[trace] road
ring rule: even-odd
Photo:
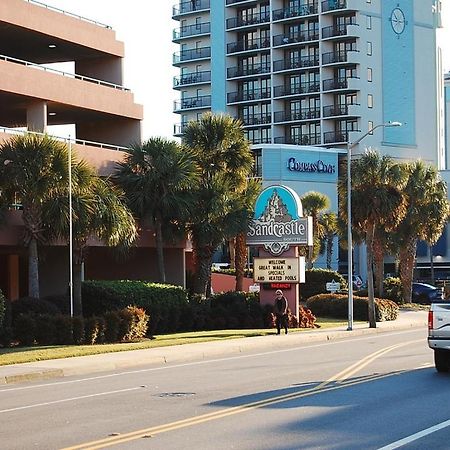
[[[346,339],[305,345],[280,351],[270,351],[205,361],[173,365],[143,367],[131,370],[18,385],[7,385],[0,388],[0,446],[3,450],[28,449],[87,449],[100,448],[169,450],[174,449],[271,449],[395,449],[448,449],[450,445],[450,376],[437,373],[432,365],[433,355],[426,343],[426,328],[351,337]]]

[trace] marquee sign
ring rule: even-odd
[[[296,192],[285,186],[270,186],[261,192],[256,202],[254,219],[250,222],[247,234],[247,244],[264,246],[265,249],[274,255],[279,255],[288,249],[290,245],[313,245],[312,226],[312,217],[303,217],[303,212],[301,202]]]
[[[304,257],[290,257],[286,258],[278,257],[272,258],[254,258],[253,273],[255,283],[295,283],[304,282]]]

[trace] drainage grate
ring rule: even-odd
[[[168,392],[164,393],[158,394],[155,396],[162,397],[187,397],[195,395],[195,393],[191,392]]]

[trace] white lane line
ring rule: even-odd
[[[378,449],[379,450],[393,450],[431,434],[442,429],[450,426],[450,419],[441,423],[426,429],[402,439],[394,442],[388,445]]]
[[[339,344],[348,343],[350,339],[345,338],[312,345],[302,345],[285,349],[271,350],[271,351],[212,359],[189,362],[180,364],[168,365],[143,369],[139,369],[104,375],[82,378],[74,380],[67,380],[44,384],[1,388],[0,394],[17,391],[52,386],[79,383],[87,381],[92,381],[121,376],[143,373],[193,366],[197,365],[206,364],[243,359],[282,353],[297,351],[301,349],[310,349]],[[417,329],[389,333],[382,333],[368,336],[351,338],[354,341],[361,341],[384,337],[395,336],[412,333],[417,331]]]
[[[87,395],[83,396],[75,397],[64,399],[48,402],[39,403],[30,405],[22,406],[8,409],[0,410],[0,414],[10,412],[28,409],[56,404],[61,403],[68,402],[90,398],[109,395],[137,390],[142,389],[141,387],[136,387],[132,388],[106,392]]]

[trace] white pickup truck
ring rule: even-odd
[[[428,344],[430,348],[434,350],[434,358],[436,370],[439,372],[449,372],[450,368],[450,301],[443,301],[441,302],[435,302],[431,304],[428,317]]]

